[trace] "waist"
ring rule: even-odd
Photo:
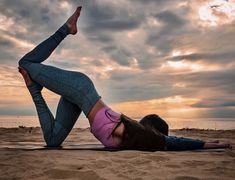
[[[100,140],[103,145],[107,147],[117,147],[117,145],[114,141],[112,136],[112,132],[115,126],[120,120],[120,118],[121,114],[113,111],[112,109],[107,106],[105,106],[99,110],[96,114],[93,121],[91,128],[91,131],[94,136],[99,140]]]
[[[95,104],[91,110],[88,115],[88,119],[90,124],[91,127],[93,123],[96,115],[102,108],[107,107],[107,105],[105,105],[105,104],[101,99],[99,100],[98,100],[96,104]]]
[[[97,130],[103,127],[105,126],[103,125],[109,125],[109,127],[112,127],[114,124],[119,122],[120,120],[121,114],[113,111],[111,108],[105,105],[105,106],[98,110],[93,120],[92,126],[91,127],[91,131]]]

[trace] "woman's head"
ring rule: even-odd
[[[147,128],[155,129],[162,133],[162,134],[167,135],[168,135],[169,128],[167,123],[161,118],[158,115],[154,114],[150,114],[141,119],[139,123],[146,127]]]
[[[149,151],[164,150],[165,148],[165,138],[163,134],[156,129],[147,127],[137,121],[130,118],[122,114],[121,116],[121,120],[123,123],[125,127],[124,131],[123,136],[121,147],[125,149],[145,150]]]

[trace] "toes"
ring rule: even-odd
[[[82,7],[83,6],[80,6],[76,8],[78,9],[76,10],[81,11]]]
[[[77,7],[75,14],[76,13],[79,17],[80,13],[80,12],[82,8],[82,6],[81,6]]]

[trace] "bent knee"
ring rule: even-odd
[[[32,63],[23,58],[22,58],[18,61],[18,65],[21,67],[24,67],[26,65]]]

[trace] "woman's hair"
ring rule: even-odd
[[[165,150],[165,138],[163,134],[156,129],[146,127],[138,122],[122,114],[121,116],[121,120],[123,123],[125,127],[122,141],[121,148],[124,149],[141,150],[148,151]]]
[[[169,127],[168,125],[162,118],[155,114],[150,114],[146,116],[139,121],[140,125],[141,124],[147,128],[158,130],[158,131],[167,136],[168,136]]]

